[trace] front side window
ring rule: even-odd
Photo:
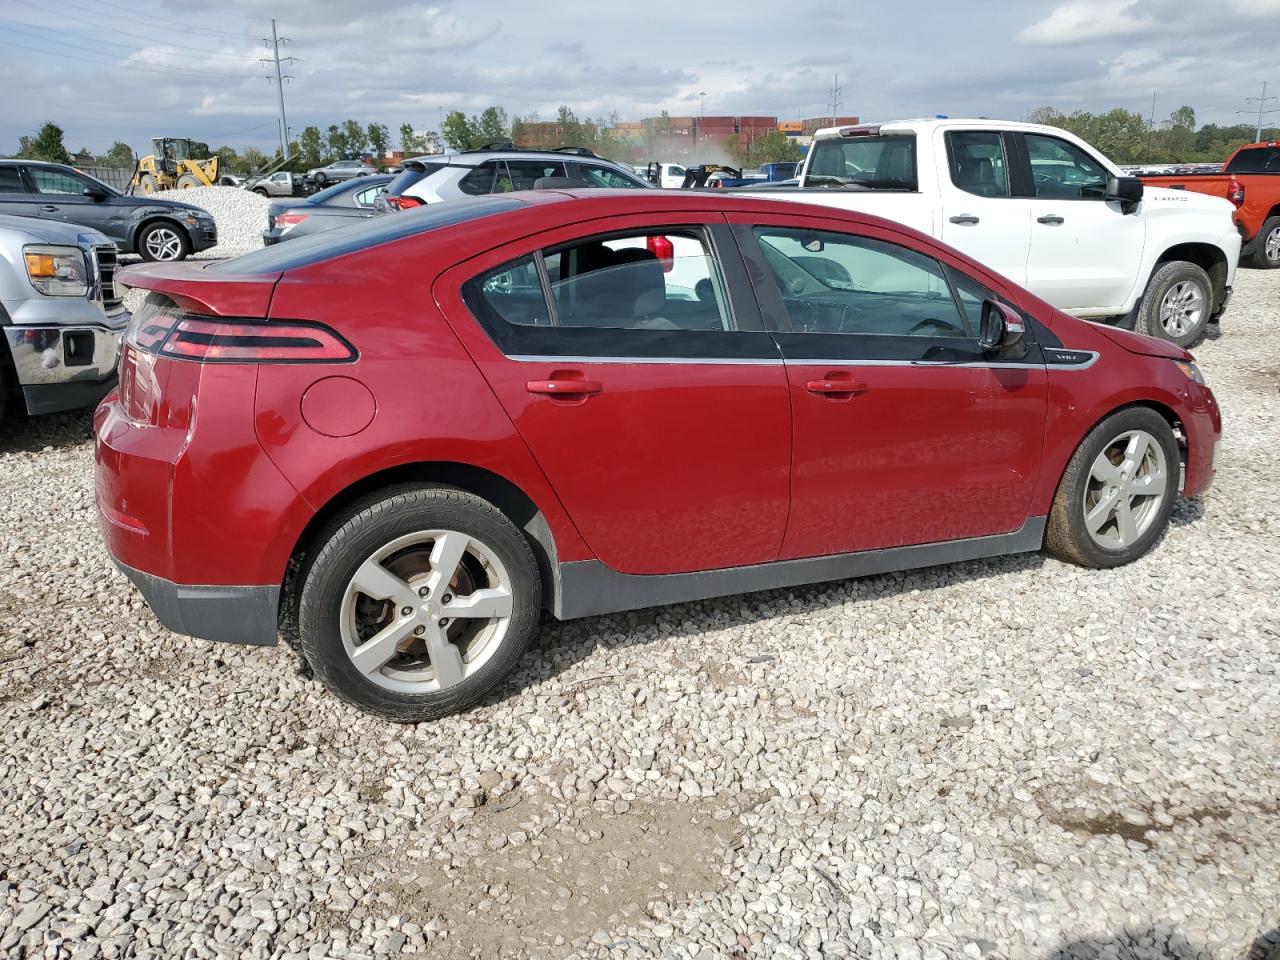
[[[31,167],[27,169],[31,177],[37,193],[56,195],[72,195],[79,196],[92,184],[88,180],[69,172],[51,168]]]
[[[1003,137],[999,132],[983,131],[954,131],[947,134],[948,155],[952,182],[958,188],[974,195],[986,197],[1010,197],[1008,169]]]
[[[753,232],[776,282],[793,332],[956,338],[971,336],[965,320],[957,306],[944,271],[938,261],[907,248],[875,239],[819,230],[777,227],[756,227]]]
[[[619,172],[601,165],[580,163],[575,165],[577,178],[594,187],[607,188],[643,188],[645,185]]]
[[[723,276],[705,235],[697,228],[671,227],[595,237],[549,248],[508,263],[466,283],[463,299],[501,347],[507,339],[505,325],[606,330],[691,331],[718,332],[734,328]]]
[[[1037,134],[1025,134],[1025,142],[1029,157],[1036,197],[1050,199],[1104,199],[1109,173],[1097,160],[1075,145],[1055,137]]]
[[[459,181],[459,189],[464,193],[470,195],[482,195],[494,192],[498,169],[498,161],[490,161],[476,167]]]
[[[863,137],[822,139],[811,146],[812,159],[806,172],[806,180],[812,185],[832,184],[836,185],[855,184],[871,189],[913,191],[918,190],[915,153],[916,141],[914,136],[867,136]]]

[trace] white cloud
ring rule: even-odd
[[[1024,28],[1018,35],[1018,39],[1025,43],[1044,45],[1059,45],[1134,34],[1153,28],[1156,23],[1151,17],[1130,12],[1138,0],[1070,0],[1055,7],[1047,17]]]
[[[1280,0],[1231,0],[1232,10],[1239,16],[1245,18],[1256,18],[1280,16]]]

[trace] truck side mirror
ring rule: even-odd
[[[1105,201],[1120,201],[1123,213],[1131,213],[1142,199],[1144,192],[1143,181],[1136,177],[1126,177],[1108,177],[1105,193]]]
[[[992,299],[983,301],[979,337],[979,345],[984,351],[1000,352],[1021,344],[1025,331],[1025,323],[1021,315],[1011,307]]]

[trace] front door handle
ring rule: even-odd
[[[564,377],[545,380],[531,380],[526,383],[526,390],[531,393],[552,396],[559,396],[581,398],[602,392],[603,388],[601,383],[593,380]]]
[[[1061,216],[1054,214],[1047,214],[1037,218],[1038,223],[1052,225],[1059,225],[1064,223],[1065,219]]]
[[[961,214],[949,217],[950,222],[954,224],[963,224],[970,225],[980,223],[980,217],[970,214]]]
[[[863,382],[852,378],[849,374],[841,372],[830,372],[824,378],[809,380],[806,384],[806,390],[813,394],[836,400],[845,400],[866,392],[868,386]]]
[[[41,212],[56,212],[59,210],[59,206],[46,204],[39,207]]]

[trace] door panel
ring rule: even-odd
[[[942,200],[941,239],[1015,283],[1025,284],[1028,253],[1031,241],[1031,218],[1029,201],[1011,195],[1011,163],[1004,136],[998,132],[976,131],[952,131],[944,134],[939,130],[936,150],[945,150],[947,168],[940,176]]]
[[[867,227],[865,236],[849,235],[847,224],[796,217],[769,217],[766,225],[736,228],[764,314],[778,329],[775,337],[784,356],[793,413],[792,505],[781,557],[791,559],[1007,533],[1023,526],[1038,470],[1046,412],[1046,375],[1035,344],[1016,357],[992,358],[981,352],[970,328],[974,290],[995,296],[971,277],[959,302],[951,296],[947,273],[959,264],[938,265],[943,250],[930,250],[930,257],[901,246],[908,239],[890,231]],[[857,273],[846,268],[860,257],[839,249],[850,246],[901,260],[877,289],[863,289]],[[825,273],[808,258],[827,259],[826,290],[778,273],[777,251],[800,260],[813,277]],[[803,257],[782,240],[798,239]]]
[[[761,563],[778,557],[788,510],[791,427],[786,375],[774,340],[762,327],[733,244],[723,227],[706,235],[722,254],[714,271],[722,286],[697,302],[685,299],[684,287],[672,288],[668,302],[634,285],[632,272],[648,282],[668,276],[643,248],[622,241],[649,230],[668,237],[677,232],[652,216],[619,218],[554,231],[491,252],[445,274],[436,285],[436,299],[525,440],[592,551],[610,568],[630,574],[675,573]],[[549,299],[540,280],[536,245],[546,249],[556,289]],[[648,328],[618,326],[623,303],[644,311]],[[730,313],[732,329],[708,329],[706,313]],[[557,245],[580,240],[588,231],[601,239],[594,242],[556,250]],[[615,263],[619,271],[605,277],[603,263]],[[482,303],[476,295],[487,284],[490,297]]]

